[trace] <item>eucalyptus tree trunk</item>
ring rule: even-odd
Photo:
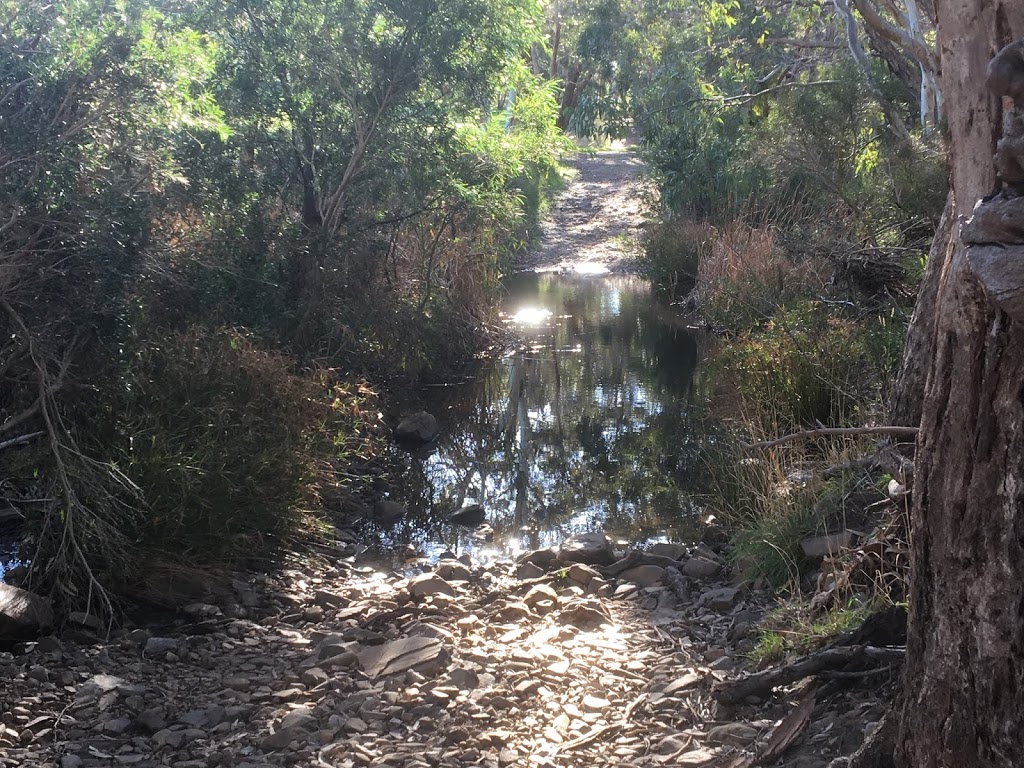
[[[925,383],[934,354],[936,307],[940,280],[951,252],[953,197],[949,194],[929,251],[924,275],[919,289],[917,301],[909,326],[901,365],[892,392],[889,397],[889,423],[893,425],[918,426],[921,420]]]
[[[975,209],[979,199],[998,190],[992,155],[1003,132],[1004,112],[1009,133],[1024,125],[1024,47],[1013,48],[991,69],[989,63],[1006,44],[1024,38],[1024,4],[1019,0],[938,0],[936,5],[943,86],[949,123],[953,196],[953,237],[950,255],[939,280],[932,345],[934,350],[924,397],[911,524],[911,573],[907,665],[893,725],[895,765],[910,768],[1020,766],[1024,760],[1024,555],[1024,197],[1012,186]],[[1024,162],[1024,153],[1003,160]]]

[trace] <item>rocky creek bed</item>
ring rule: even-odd
[[[465,556],[414,574],[354,566],[349,543],[338,543],[336,552],[271,575],[236,578],[229,592],[185,607],[176,621],[159,629],[123,628],[106,638],[83,631],[26,642],[0,657],[0,765],[73,768],[99,766],[175,766],[179,768],[291,766],[488,766],[651,766],[754,765],[779,730],[792,730],[799,701],[807,709],[806,682],[726,708],[715,699],[715,687],[749,672],[745,656],[767,596],[730,586],[728,569],[712,550],[664,543],[647,552],[615,551],[601,534],[591,534],[509,561],[478,567]],[[836,690],[801,717],[799,744],[787,752],[782,765],[823,766],[852,751],[882,714],[874,694]]]

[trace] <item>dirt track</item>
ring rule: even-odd
[[[527,255],[521,262],[525,268],[544,271],[553,270],[630,272],[636,251],[636,239],[643,221],[645,185],[641,177],[643,166],[631,150],[625,149],[578,155],[569,165],[576,171],[567,188],[555,199],[543,226],[541,247]]]

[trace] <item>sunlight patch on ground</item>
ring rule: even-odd
[[[578,274],[591,274],[589,275],[604,274],[611,272],[607,265],[596,262],[583,262],[573,265],[573,271]]]

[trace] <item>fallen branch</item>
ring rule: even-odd
[[[3,441],[0,441],[0,451],[22,444],[26,443],[46,434],[46,431],[36,431]]]
[[[762,698],[774,688],[816,675],[821,672],[835,670],[855,661],[869,660],[889,665],[901,663],[905,655],[905,648],[880,648],[864,645],[824,649],[810,654],[784,666],[755,673],[739,679],[722,682],[715,686],[713,694],[720,703],[730,705],[742,703],[750,696]]]
[[[803,430],[771,440],[752,443],[740,443],[741,447],[747,450],[758,448],[766,448],[800,439],[806,439],[827,436],[872,434],[891,435],[917,435],[919,427],[901,426],[876,426],[869,427],[828,428],[824,427]]]

